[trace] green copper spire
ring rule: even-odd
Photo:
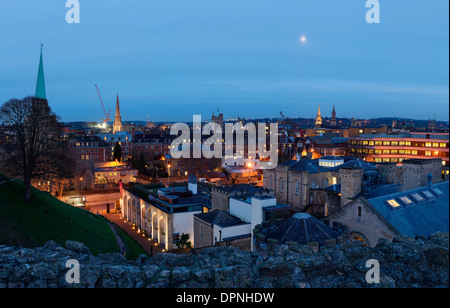
[[[46,95],[45,84],[44,75],[43,60],[42,51],[43,45],[41,44],[40,60],[39,67],[37,82],[36,87],[35,97],[43,99],[46,99]]]

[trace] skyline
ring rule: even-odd
[[[81,24],[69,25],[64,20],[66,8],[49,1],[28,4],[29,10],[22,12],[19,3],[6,3],[0,14],[0,26],[4,28],[19,16],[22,24],[0,34],[1,43],[14,48],[0,48],[0,100],[4,102],[12,98],[21,98],[34,93],[38,69],[40,44],[44,43],[44,63],[47,97],[53,110],[64,122],[81,121],[100,121],[104,115],[94,84],[98,84],[106,109],[114,113],[115,99],[118,91],[123,121],[145,121],[148,116],[153,122],[190,121],[194,113],[207,120],[217,108],[227,118],[275,118],[282,111],[287,117],[315,117],[319,105],[324,116],[329,117],[334,103],[338,117],[359,118],[396,117],[423,120],[435,117],[440,121],[448,121],[448,3],[438,4],[408,3],[408,10],[398,1],[381,4],[381,24],[366,24],[364,3],[338,4],[326,0],[327,5],[310,1],[275,4],[268,1],[251,1],[245,6],[234,0],[223,4],[197,0],[191,3],[154,1],[132,5],[112,2],[109,6],[101,5],[99,1],[81,2]],[[23,40],[15,42],[19,34]],[[45,13],[48,19],[39,19]]]

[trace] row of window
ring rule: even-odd
[[[413,146],[422,147],[443,148],[449,148],[448,143],[436,142],[422,142],[400,141],[384,141],[364,140],[351,140],[348,142],[352,145],[358,145],[379,146]]]
[[[95,160],[95,161],[99,160],[99,159],[98,155],[81,155],[81,160]]]
[[[81,153],[98,153],[99,151],[99,149],[97,148],[93,149],[81,149]],[[77,149],[77,152],[80,153],[80,149]]]
[[[78,147],[98,147],[99,145],[99,143],[97,142],[77,142],[76,145]]]

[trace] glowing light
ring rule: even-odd
[[[306,43],[307,39],[305,35],[302,35],[300,38],[300,42],[302,43]]]

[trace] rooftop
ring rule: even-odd
[[[226,212],[219,210],[213,210],[213,211],[206,213],[199,214],[195,214],[194,216],[212,225],[214,224],[219,226],[222,227],[227,227],[245,224],[242,220]]]
[[[266,237],[267,239],[272,238],[279,240],[281,244],[290,241],[294,241],[302,245],[314,241],[318,242],[323,245],[326,239],[335,238],[340,234],[338,232],[330,228],[320,221],[306,213],[298,213],[295,214],[280,225],[267,231]]]
[[[449,232],[449,181],[422,187],[411,190],[393,193],[388,195],[367,199],[367,202],[374,207],[376,211],[380,214],[398,231],[404,235],[414,237],[418,235],[424,236],[428,236],[439,231],[445,232]]]

